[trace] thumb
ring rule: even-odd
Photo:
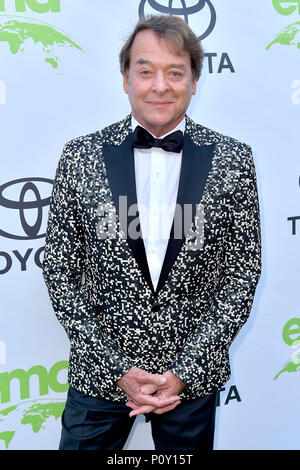
[[[144,384],[141,388],[141,392],[145,394],[151,394],[157,391],[158,388],[157,385],[146,383],[148,384]]]
[[[140,373],[139,378],[138,378],[140,382],[154,385],[162,385],[166,383],[167,379],[165,376],[158,374],[152,374],[145,371],[142,371],[142,373]]]

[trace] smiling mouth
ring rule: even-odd
[[[171,102],[160,102],[152,101],[147,103],[154,106],[163,106],[168,105],[173,103]]]

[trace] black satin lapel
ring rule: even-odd
[[[103,144],[103,156],[107,172],[108,181],[110,186],[116,211],[120,221],[120,225],[126,236],[127,242],[135,258],[144,277],[153,292],[153,286],[150,274],[143,240],[140,225],[137,203],[136,185],[135,176],[134,154],[131,145],[132,134],[129,134],[120,146]],[[131,216],[127,213],[131,209]]]
[[[214,144],[200,147],[195,145],[189,136],[185,133],[181,168],[177,199],[177,204],[181,209],[181,226],[182,232],[180,237],[180,230],[174,228],[174,220],[173,222],[165,257],[156,291],[156,295],[163,285],[177,257],[186,238],[184,231],[184,204],[190,204],[192,209],[191,221],[194,221],[196,210],[196,206],[200,201],[202,197],[209,172],[211,168],[213,154],[214,148]],[[176,217],[176,221],[180,221],[180,217]]]

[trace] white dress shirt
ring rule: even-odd
[[[135,172],[137,199],[142,234],[150,273],[154,289],[156,289],[164,259],[171,229],[176,205],[181,166],[182,156],[182,151],[178,153],[167,152],[160,148],[156,148],[148,149],[134,149]],[[159,138],[163,138],[170,133],[179,130],[185,131],[185,117],[177,127]],[[132,115],[132,131],[139,124]]]

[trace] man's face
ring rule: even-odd
[[[183,118],[188,107],[192,96],[196,93],[196,86],[197,80],[192,78],[191,62],[189,53],[179,55],[171,50],[165,40],[160,38],[152,30],[146,30],[137,34],[131,47],[130,66],[128,72],[123,79],[124,90],[128,95],[133,115],[138,122],[158,137],[174,129]]]

